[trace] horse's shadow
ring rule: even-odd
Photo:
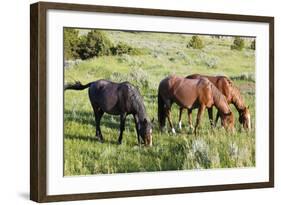
[[[67,134],[69,135],[65,136],[65,139],[72,140],[77,140],[89,142],[96,143],[101,143],[99,139],[97,137],[93,136],[77,135],[71,135]],[[105,143],[115,145],[119,145],[118,140],[117,142],[117,138],[115,139],[106,139],[105,137],[104,142]]]
[[[96,127],[95,129],[96,124],[95,119],[93,112],[81,111],[76,111],[64,110],[64,122],[74,122],[85,125],[90,125],[94,131],[95,132]],[[101,130],[103,126],[104,127],[116,130],[116,135],[118,135],[119,134],[120,122],[120,117],[111,115],[105,113],[102,118],[100,123],[101,127]],[[67,134],[69,135],[65,136],[68,139],[75,139],[89,141],[95,142],[99,142],[99,140],[94,136],[71,135]],[[126,129],[130,131],[130,132],[134,132],[135,130],[135,126],[134,121],[132,116],[128,116],[126,120]],[[117,144],[117,136],[116,136],[116,140],[106,140],[106,142],[113,144]]]

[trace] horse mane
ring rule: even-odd
[[[144,104],[143,99],[138,89],[131,85],[130,83],[126,82],[125,82],[129,89],[128,95],[128,99],[129,97],[131,104],[132,102],[132,107],[137,111],[138,117],[142,120],[148,117],[146,115],[146,110]]]
[[[229,113],[230,109],[226,99],[225,97],[218,89],[214,84],[210,82],[213,96],[214,103],[218,110],[221,111],[226,114],[227,113]],[[228,110],[226,112],[225,108],[224,106],[223,108],[222,102],[227,105]]]
[[[245,109],[244,99],[243,98],[241,94],[239,89],[232,83],[231,86],[231,90],[232,102],[238,111],[241,111]]]

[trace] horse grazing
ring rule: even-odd
[[[173,75],[168,77],[167,77],[160,82],[158,90],[158,119],[161,130],[165,125],[166,116],[167,117],[171,128],[173,133],[175,133],[171,119],[171,114],[170,110],[172,105],[174,102],[182,108],[187,108],[190,112],[192,109],[199,108],[195,127],[194,132],[196,134],[203,113],[206,108],[209,110],[213,105],[219,110],[219,114],[222,120],[222,125],[227,129],[233,130],[234,126],[234,117],[232,113],[225,97],[209,80],[205,78],[195,79],[187,79]]]
[[[193,74],[186,77],[186,78],[191,79],[207,78],[210,81],[216,86],[221,93],[225,96],[228,103],[229,104],[233,104],[237,110],[239,114],[239,121],[243,126],[245,130],[251,130],[251,121],[249,107],[246,107],[242,96],[239,90],[233,83],[230,79],[224,76],[209,76],[197,74]],[[179,127],[181,130],[181,119],[183,108],[180,108],[179,119]],[[213,119],[212,110],[210,110],[209,113],[210,122],[213,127],[214,123],[213,125]],[[191,118],[191,114],[189,110],[188,113],[188,120],[190,124]],[[215,126],[218,120],[219,116],[219,112],[217,112],[215,123]]]
[[[116,83],[106,80],[96,80],[98,81],[91,82],[83,86],[79,81],[73,84],[69,84],[65,85],[64,90],[82,90],[88,88],[88,92],[91,104],[94,112],[96,125],[96,137],[102,142],[104,142],[100,127],[100,122],[102,117],[105,112],[112,115],[120,115],[120,134],[117,142],[121,145],[123,132],[125,128],[125,121],[127,115],[132,114],[134,118],[137,135],[138,143],[140,144],[142,139],[143,143],[146,145],[152,146],[152,126],[147,116],[145,107],[141,96],[138,90],[128,82]]]

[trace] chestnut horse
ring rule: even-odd
[[[191,79],[198,79],[203,77],[206,78],[214,84],[222,94],[226,97],[228,104],[233,104],[237,110],[239,114],[239,122],[243,125],[244,129],[251,131],[251,121],[249,107],[246,107],[242,96],[239,90],[233,83],[230,79],[224,76],[209,76],[197,74],[193,74],[186,77],[186,78]],[[210,110],[209,113],[209,117],[211,125],[213,126],[213,119],[212,110]],[[181,119],[183,108],[180,108],[179,119],[179,127],[181,130]],[[191,123],[191,111],[188,111],[188,121],[190,125]],[[219,112],[217,112],[215,123],[215,126],[218,120],[219,116]]]
[[[220,116],[222,120],[222,125],[227,129],[229,128],[233,130],[234,126],[234,117],[232,113],[225,97],[207,78],[193,79],[187,79],[173,75],[168,77],[167,77],[160,82],[158,90],[158,119],[161,130],[165,125],[166,116],[167,117],[171,128],[173,133],[176,133],[171,120],[171,107],[174,102],[181,107],[190,110],[197,108],[199,108],[194,132],[196,134],[203,113],[206,108],[209,110],[214,105],[218,110]]]

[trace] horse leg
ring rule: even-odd
[[[205,109],[205,106],[203,105],[202,104],[199,108],[197,115],[196,123],[194,132],[195,134],[196,136],[197,134],[197,130],[201,120],[202,115]]]
[[[135,124],[137,135],[138,144],[141,145],[141,141],[139,133],[139,121],[136,115],[132,116],[134,117]]]
[[[183,109],[182,106],[179,110],[179,120],[178,124],[180,131],[182,128],[182,122],[181,121]]]
[[[95,108],[94,110],[96,125],[96,137],[101,141],[99,142],[104,142],[104,141],[101,131],[100,126],[100,122],[102,115],[103,117],[104,112],[99,108]]]
[[[190,128],[193,129],[192,120],[192,109],[188,109],[188,123]]]
[[[122,138],[123,132],[125,128],[125,124],[126,114],[121,114],[120,117],[120,134],[118,139],[118,143],[121,144],[122,144]]]
[[[172,130],[172,133],[175,134],[176,134],[175,130],[172,123],[171,116],[171,112],[169,108],[167,111],[167,115],[170,126]]]
[[[218,120],[220,116],[219,115],[219,111],[217,111],[216,119],[215,120],[214,127],[216,127]]]
[[[211,106],[209,109],[208,107],[208,114],[210,123],[212,128],[214,127],[213,116],[213,110]]]

